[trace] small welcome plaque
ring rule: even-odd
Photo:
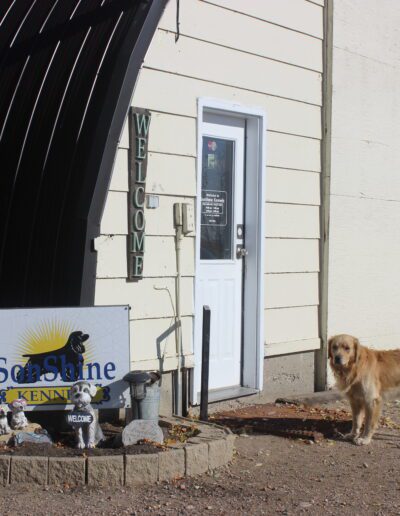
[[[82,411],[77,411],[77,410],[71,412],[67,414],[66,419],[67,419],[67,423],[74,428],[77,428],[89,425],[93,422],[94,418],[92,414],[90,412]]]

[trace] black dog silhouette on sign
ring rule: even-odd
[[[33,354],[26,354],[22,357],[29,357],[28,361],[19,371],[17,375],[17,381],[19,384],[30,383],[34,383],[40,380],[41,376],[45,374],[54,374],[54,378],[60,373],[62,380],[67,382],[76,381],[82,374],[84,360],[83,355],[85,351],[84,343],[90,336],[80,331],[70,333],[67,343],[62,347],[58,349],[41,353]]]

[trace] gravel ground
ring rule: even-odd
[[[110,488],[96,489],[91,488],[14,486],[0,489],[0,515],[58,515],[185,514],[268,515],[272,514],[355,515],[400,515],[400,485],[399,480],[400,432],[395,423],[393,428],[386,427],[379,430],[371,446],[359,447],[342,441],[325,439],[315,443],[311,440],[295,439],[268,435],[242,434],[236,441],[237,453],[232,464],[221,470],[194,478],[132,489],[122,488]],[[399,402],[392,402],[387,407],[385,415],[391,421],[399,422]]]

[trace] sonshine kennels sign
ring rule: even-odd
[[[20,397],[26,401],[28,410],[35,407],[42,410],[72,408],[70,396],[70,388],[76,381],[86,380],[98,387],[97,393],[91,404],[98,408],[113,408],[129,406],[130,402],[128,387],[122,378],[130,370],[129,343],[129,308],[125,306],[112,306],[108,307],[25,309],[12,309],[0,310],[0,403],[9,403]]]

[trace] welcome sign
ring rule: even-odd
[[[0,310],[0,403],[9,403],[18,398],[26,399],[27,411],[34,408],[42,410],[72,408],[70,396],[70,388],[77,380],[85,380],[98,386],[97,394],[91,403],[98,408],[116,408],[130,406],[129,386],[121,379],[129,370],[130,363],[129,350],[129,306],[106,306],[100,307],[30,309],[12,309]]]
[[[151,118],[151,113],[147,110],[131,107],[129,119],[129,135],[130,140],[129,153],[129,183],[128,206],[128,238],[127,245],[128,281],[137,281],[143,277],[143,265],[145,246],[145,192],[147,169],[148,137]]]

